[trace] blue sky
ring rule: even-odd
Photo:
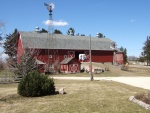
[[[81,34],[85,34],[86,36],[90,35],[95,38],[97,32],[103,33],[107,38],[109,38],[117,43],[118,47],[123,47],[127,49],[128,56],[140,56],[142,49],[144,41],[145,42],[147,35],[150,35],[150,0],[0,0],[0,21],[4,22],[6,27],[2,29],[4,34],[8,34],[13,32],[16,27],[20,31],[34,31],[37,24],[40,28],[49,29],[44,23],[49,17],[49,13],[43,3],[54,3],[55,7],[53,13],[53,19],[57,24],[57,26],[54,26],[54,29],[59,29],[64,35],[71,26],[75,29],[75,34],[79,33]]]

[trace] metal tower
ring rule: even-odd
[[[48,28],[48,34],[47,43],[47,47],[48,61],[47,71],[50,72],[51,72],[51,68],[56,71],[55,68],[54,63],[57,61],[55,60],[59,60],[58,57],[59,59],[58,54],[58,50],[55,48],[57,44],[56,41],[56,39],[54,35],[54,29],[53,20],[52,13],[54,8],[54,4],[52,3],[48,4],[44,3],[44,4],[47,8],[47,9],[49,12],[49,16],[48,25],[49,23]]]

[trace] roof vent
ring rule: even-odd
[[[39,27],[37,26],[35,31],[38,32],[39,32]]]
[[[97,31],[96,36],[97,37],[99,38],[99,33]]]
[[[71,28],[69,31],[69,35],[73,36],[74,34],[73,35],[73,30]]]

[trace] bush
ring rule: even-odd
[[[128,71],[128,66],[123,66],[125,65],[121,66],[121,70],[126,71]]]
[[[47,76],[43,75],[42,75],[39,73],[35,71],[33,72],[32,72],[23,77],[23,78],[20,82],[18,86],[18,94],[22,96],[31,97],[43,96],[48,95],[54,94],[55,92],[54,80],[53,79],[49,79]]]
[[[150,100],[147,96],[146,94],[142,93],[141,94],[137,94],[136,93],[135,98],[144,102],[148,104],[150,104]]]

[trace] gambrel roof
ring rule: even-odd
[[[20,37],[22,41],[23,47],[24,48],[28,47],[29,48],[47,49],[62,49],[79,50],[89,50],[89,43],[90,37],[88,36],[74,36],[59,34],[50,34],[46,33],[32,32],[20,32]],[[113,51],[112,47],[111,49],[110,46],[110,45],[113,41],[108,38],[103,38],[91,37],[91,49],[94,50],[102,50]]]

